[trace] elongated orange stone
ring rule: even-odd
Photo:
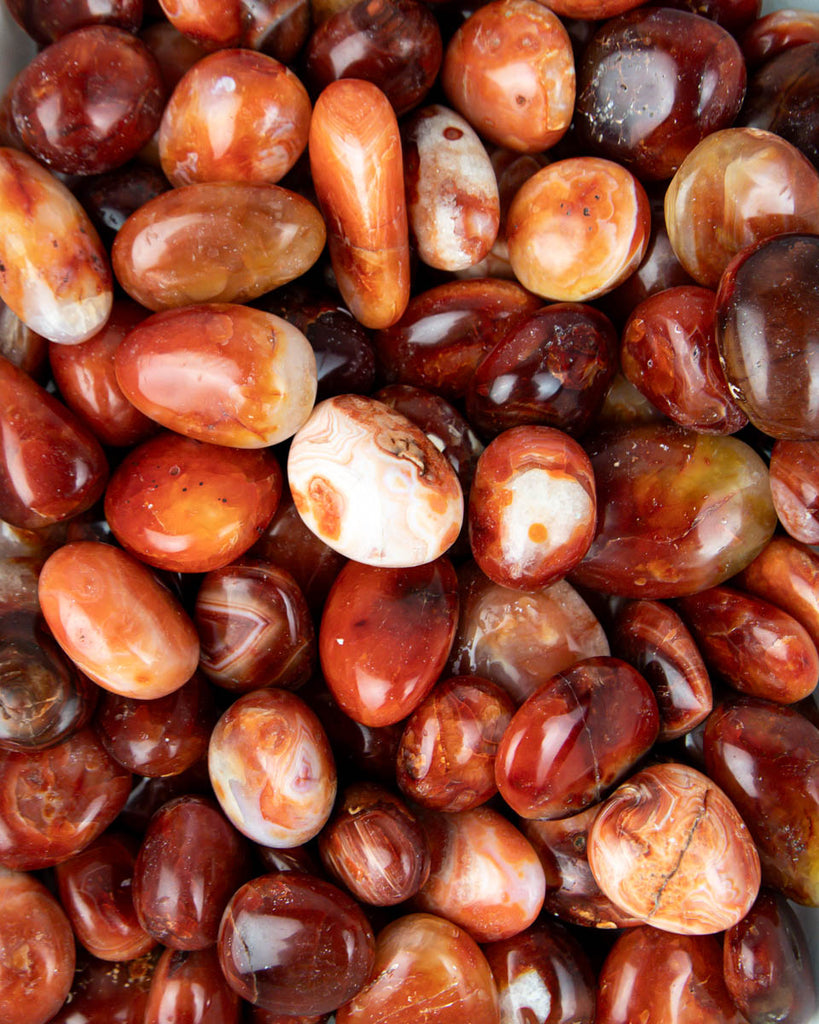
[[[339,288],[352,313],[366,327],[376,329],[389,327],[401,317],[409,300],[409,245],[400,136],[395,113],[385,94],[371,83],[356,79],[342,79],[327,86],[316,101],[310,128],[309,151],[314,186],[326,222],[330,257]]]

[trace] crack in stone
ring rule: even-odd
[[[706,813],[707,809],[708,791],[703,792],[702,805],[690,827],[687,837],[679,852],[676,863],[659,887],[654,899],[654,905],[648,916],[650,918],[658,912],[661,899],[665,890],[672,879],[679,870],[684,856],[694,837],[699,825]]]

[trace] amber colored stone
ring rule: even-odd
[[[234,449],[205,443],[166,431],[131,450],[110,479],[105,498],[105,516],[115,536],[124,547],[141,560],[155,567],[183,572],[207,572],[224,566],[246,552],[257,539],[276,509],[284,480],[274,454],[268,449]]]
[[[168,97],[184,74],[199,60],[206,56],[207,50],[182,33],[169,21],[164,19],[151,22],[143,27],[138,34],[154,57],[159,67]]]
[[[218,947],[220,965],[231,987],[250,1003],[293,1015],[317,1014],[332,1011],[357,993],[374,968],[374,935],[360,907],[344,892],[330,883],[299,872],[276,872],[258,877],[242,886],[230,900],[220,927]],[[276,956],[270,957],[270,949],[276,949]]]
[[[44,617],[60,646],[83,672],[104,688],[126,696],[148,699],[165,696],[182,686],[192,675],[199,658],[199,641],[192,623],[177,600],[156,579],[146,566],[125,552],[103,542],[76,541],[59,548],[48,559],[39,577],[39,597]]]
[[[165,94],[158,66],[143,42],[130,32],[108,25],[93,25],[72,31],[41,51],[17,77],[12,96],[12,114],[27,152],[56,171],[68,174],[97,174],[121,165],[137,155],[159,126]]]
[[[217,716],[212,691],[202,675],[195,673],[184,685],[169,695],[151,700],[140,700],[109,692],[102,693],[95,719],[95,726],[100,740],[114,759],[125,768],[141,776],[157,777],[178,774],[193,766],[206,755],[210,732]]]
[[[603,804],[590,829],[587,852],[591,870],[602,891],[622,909],[656,928],[681,934],[713,934],[741,921],[755,900],[760,887],[760,860],[747,826],[727,796],[708,777],[683,764],[663,763],[642,770],[618,788]]]
[[[394,326],[377,332],[375,342],[380,373],[387,382],[407,384],[428,389],[451,401],[464,397],[471,377],[483,357],[520,318],[537,310],[543,303],[515,282],[491,278],[474,280],[457,280],[431,288],[412,297],[403,316]]]
[[[798,917],[789,903],[779,894],[763,889],[745,918],[726,932],[724,943],[724,973],[726,985],[736,1005],[753,1024],[777,1018],[798,1024],[808,1024],[817,1010],[817,993],[811,965],[808,939]]]
[[[747,566],[771,538],[776,524],[766,465],[750,446],[733,437],[692,433],[674,425],[659,424],[633,427],[599,439],[588,447],[595,476],[598,507],[598,529],[588,554],[570,576],[577,584],[628,597],[665,598],[679,596],[721,583]]]
[[[57,900],[40,881],[30,875],[2,868],[0,872],[0,895],[3,905],[3,914],[0,923],[0,947],[3,951],[0,967],[0,1013],[7,1024],[45,1024],[62,1006],[71,988],[76,958],[71,925]]]
[[[782,535],[773,537],[760,553],[734,581],[741,588],[783,609],[799,621],[809,633],[815,645],[819,648],[819,555],[808,547]]]
[[[813,441],[795,441],[779,440],[773,446],[769,466],[772,499],[780,522],[789,535],[794,539],[805,544],[812,545],[819,543],[819,444]]]
[[[145,931],[139,923],[133,901],[132,882],[139,841],[126,833],[108,830],[72,857],[56,866],[55,871],[60,900],[70,919],[75,935],[89,952],[100,959],[116,962],[132,960],[146,953],[155,946],[156,940]]]
[[[411,800],[422,806],[448,812],[469,810],[489,800],[497,791],[494,769],[497,746],[516,708],[509,694],[495,683],[477,676],[455,676],[438,682],[429,695],[410,715],[404,726],[396,759],[396,779],[400,788]]]
[[[719,359],[715,330],[716,293],[698,286],[679,286],[660,291],[647,298],[632,310],[621,335],[620,360],[623,373],[664,415],[682,426],[702,432],[725,434],[734,433],[747,423],[747,417],[736,404]]]
[[[439,104],[432,104],[416,112],[402,124],[402,145],[410,236],[421,260],[429,266],[446,271],[459,271],[476,265],[487,256],[496,240],[500,218],[500,202],[494,169],[481,140],[467,121],[457,113]]]
[[[174,186],[216,181],[237,181],[249,183],[276,183],[292,168],[306,147],[311,109],[309,97],[299,78],[283,64],[271,57],[248,50],[218,50],[196,62],[177,84],[165,108],[159,133],[159,150],[163,171]],[[265,144],[259,145],[260,132]]]
[[[17,366],[39,383],[45,383],[48,369],[48,341],[25,325],[15,313],[0,298],[0,356]]]
[[[774,438],[805,440],[819,437],[819,414],[814,406],[814,355],[819,349],[819,301],[813,286],[819,267],[819,236],[812,234],[792,234],[763,240],[743,250],[724,270],[717,293],[716,342],[729,385],[736,401],[755,427]]]
[[[143,306],[156,311],[202,302],[245,302],[300,276],[312,266],[323,249],[326,233],[322,217],[310,201],[275,184],[246,184],[238,182],[211,182],[176,188],[149,201],[127,219],[116,237],[111,253],[115,275],[126,292]]]
[[[459,570],[460,612],[457,629],[447,667],[453,674],[480,675],[503,687],[520,704],[550,677],[584,658],[609,655],[609,644],[600,622],[576,590],[565,580],[559,580],[536,592],[528,593],[499,586],[488,579],[473,562],[467,562]]]
[[[29,593],[32,599],[29,608],[21,607],[19,599],[13,601],[13,609],[5,610],[0,619],[0,691],[2,695],[2,715],[0,719],[0,747],[20,751],[44,748],[64,739],[88,723],[96,707],[99,688],[82,674],[65,655],[52,636],[39,612],[36,599],[36,577]]]
[[[387,97],[377,86],[360,79],[343,79],[329,84],[317,99],[310,124],[309,151],[313,183],[327,226],[328,246],[336,281],[349,310],[367,328],[384,328],[393,325],[405,311],[409,298],[409,245],[400,136],[396,117]]]
[[[430,869],[430,854],[425,833],[421,825],[401,799],[382,786],[369,782],[352,784],[345,789],[331,819],[319,835],[318,844],[322,862],[327,869],[359,901],[378,906],[391,906],[413,897],[428,878]]]
[[[363,79],[375,85],[384,92],[399,117],[420,103],[432,87],[441,65],[443,53],[440,27],[432,11],[417,0],[356,0],[333,13],[321,22],[311,35],[303,57],[305,78],[314,94],[319,94],[329,83],[343,78]]]
[[[660,716],[660,741],[667,741],[683,735],[705,720],[712,708],[713,700],[709,675],[697,644],[677,612],[664,602],[649,600],[626,601],[615,615],[613,626],[608,633],[613,653],[633,665],[649,683],[657,700]]]
[[[53,41],[76,29],[92,24],[110,24],[130,32],[137,32],[143,17],[143,0],[71,0],[55,5],[49,0],[8,0],[7,7],[13,18],[37,43],[44,44]]]
[[[221,972],[216,948],[212,946],[206,949],[191,951],[166,949],[160,958],[153,975],[144,1013],[143,1024],[164,1024],[168,1021],[189,1021],[193,1024],[239,1024],[242,1018],[241,1000],[236,992],[231,988]]]
[[[639,921],[616,906],[600,889],[589,867],[587,855],[588,832],[602,804],[595,804],[578,813],[557,820],[519,819],[521,829],[536,851],[543,867],[546,883],[544,911],[570,924],[607,930],[636,926]]]
[[[755,20],[742,35],[741,44],[747,65],[751,68],[761,64],[785,50],[807,43],[819,42],[819,12],[806,9],[783,8],[769,11]]]
[[[353,719],[369,726],[387,725],[403,720],[426,696],[442,672],[451,648],[458,618],[458,585],[454,568],[446,557],[417,567],[393,569],[368,566],[350,561],[340,572],[327,598],[319,630],[319,654],[326,682],[342,709]]]
[[[562,431],[546,426],[531,425],[513,428],[502,433],[491,442],[479,459],[469,499],[468,516],[471,549],[475,560],[486,576],[499,585],[525,591],[537,590],[565,576],[585,556],[594,535],[596,524],[596,496],[591,464],[579,444]]]
[[[512,938],[484,944],[483,950],[497,983],[502,1019],[510,1024],[521,1024],[529,1020],[543,1020],[553,1024],[593,1024],[595,1001],[595,975],[590,962],[580,943],[559,923],[545,918]]]
[[[140,845],[134,868],[133,883],[133,902],[141,927],[166,947],[183,950],[205,949],[215,944],[222,914],[234,892],[248,877],[250,866],[248,844],[226,819],[215,802],[204,797],[193,795],[179,797],[163,805],[152,818]]]
[[[721,971],[722,951],[719,939],[709,935],[676,935],[649,927],[640,927],[629,930],[617,939],[605,961],[598,979],[595,1024],[631,1024],[642,1019],[649,1021],[673,1020],[679,1024],[746,1024],[744,1017],[734,1004],[725,985]]]
[[[134,327],[116,350],[116,379],[127,399],[143,413],[172,431],[210,443],[239,448],[258,448],[280,443],[294,434],[312,412],[316,394],[315,356],[305,336],[288,322],[269,313],[243,305],[214,303],[187,306],[158,313]]]
[[[27,529],[39,529],[69,518],[91,507],[102,494],[109,473],[105,455],[97,439],[69,409],[8,360],[0,358],[0,436],[2,440],[0,518],[13,525]]]
[[[571,121],[575,98],[575,69],[570,39],[561,21],[552,10],[531,0],[493,0],[472,13],[455,33],[446,48],[440,82],[451,105],[464,116],[478,133],[491,142],[523,153],[536,153],[554,146],[566,132]]]
[[[493,437],[502,431],[528,424],[552,427],[576,437],[583,435],[595,420],[617,367],[617,336],[613,325],[606,315],[590,305],[578,303],[551,303],[519,318],[484,356],[468,384],[466,399],[467,414],[472,425],[485,438]]]
[[[261,50],[283,61],[291,61],[300,48],[307,31],[307,23],[303,21],[307,13],[306,5],[285,3],[280,0],[159,0],[163,12],[176,29],[207,50],[237,47]]]
[[[125,963],[107,962],[91,956],[80,949],[77,958],[77,967],[69,996],[57,1014],[49,1020],[49,1024],[97,1024],[102,1019],[112,1024],[144,1024],[144,1013],[153,973],[161,951],[157,946],[148,953]]]
[[[78,853],[109,826],[122,808],[130,790],[131,776],[109,756],[96,737],[92,727],[85,727],[55,745],[44,750],[23,752],[0,750],[0,814],[4,827],[0,836],[0,865],[16,870],[31,871],[54,865]]]
[[[472,1024],[500,1024],[498,993],[490,968],[478,945],[466,932],[453,923],[435,915],[419,913],[397,918],[380,932],[377,939],[374,966],[364,987],[336,1012],[336,1024],[455,1024],[468,1020]]]
[[[771,132],[754,128],[736,127],[723,129],[706,136],[686,157],[669,184],[665,198],[665,220],[671,244],[680,262],[697,283],[715,289],[722,273],[731,259],[748,245],[781,232],[816,232],[819,228],[819,173],[795,147]]]
[[[611,19],[596,32],[579,61],[575,123],[579,144],[588,151],[623,164],[642,181],[670,179],[688,153],[706,134],[731,126],[742,104],[746,81],[745,62],[738,42],[725,28],[698,13],[661,7],[647,10],[637,9]]]
[[[795,618],[775,605],[731,587],[719,586],[677,600],[676,606],[687,623],[712,674],[740,692],[785,704],[794,703],[813,692],[819,678],[819,654],[807,631]]]
[[[421,811],[420,818],[430,851],[430,869],[428,878],[412,902],[418,910],[439,915],[460,926],[479,942],[491,942],[511,937],[529,927],[541,912],[545,890],[545,880],[542,866],[533,847],[520,831],[495,809],[484,806],[454,814],[428,810]]]
[[[644,678],[628,664],[612,657],[586,658],[543,683],[517,710],[500,743],[495,764],[496,781],[501,795],[516,813],[526,818],[556,818],[568,816],[596,802],[637,763],[656,741],[659,729],[659,713],[654,695]]]
[[[113,299],[111,271],[106,253],[87,215],[66,187],[29,155],[3,147],[0,151],[0,267],[0,297],[28,327],[49,340],[65,344],[73,344],[87,339],[103,326],[110,312]]]
[[[819,905],[819,837],[813,827],[819,802],[819,730],[795,709],[752,697],[737,697],[718,706],[707,721],[704,736],[704,755],[708,773],[727,794],[747,824],[759,852],[765,884],[798,903],[814,906]]]
[[[224,812],[233,825],[252,840],[263,845],[286,848],[300,845],[315,837],[326,823],[333,808],[337,784],[334,757],[318,717],[301,698],[288,691],[272,687],[257,690],[239,697],[222,715],[211,735],[208,758],[209,774],[214,791]]]
[[[85,342],[74,345],[49,344],[49,361],[55,381],[65,402],[104,445],[111,446],[129,446],[143,441],[159,430],[158,425],[137,409],[125,396],[116,379],[114,357],[118,347],[128,333],[148,316],[148,311],[125,299],[116,299],[109,318],[104,327]]]
[[[110,248],[116,234],[129,216],[145,203],[172,187],[160,169],[138,158],[112,170],[79,179],[74,187],[74,193],[85,209],[106,247]],[[142,154],[145,160],[150,159],[149,154],[143,149]]]
[[[590,155],[555,161],[540,170],[523,185],[514,198],[507,217],[507,240],[511,265],[517,279],[527,288],[544,298],[556,301],[585,302],[611,291],[639,266],[647,249],[651,227],[651,214],[648,198],[642,185],[627,169],[609,160]]]

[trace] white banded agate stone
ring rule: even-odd
[[[289,453],[287,474],[296,509],[308,528],[329,546],[350,559],[372,566],[399,568],[425,564],[441,556],[459,536],[465,506],[460,484],[450,464],[416,424],[376,399],[355,395],[340,395],[318,404],[304,426],[295,435]]]

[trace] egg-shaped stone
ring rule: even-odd
[[[463,519],[463,493],[453,468],[417,425],[379,401],[362,396],[340,395],[319,404],[293,439],[288,460],[288,478],[296,507],[305,524],[331,548],[356,561],[375,566],[407,567],[431,562],[445,552],[458,537]]]

